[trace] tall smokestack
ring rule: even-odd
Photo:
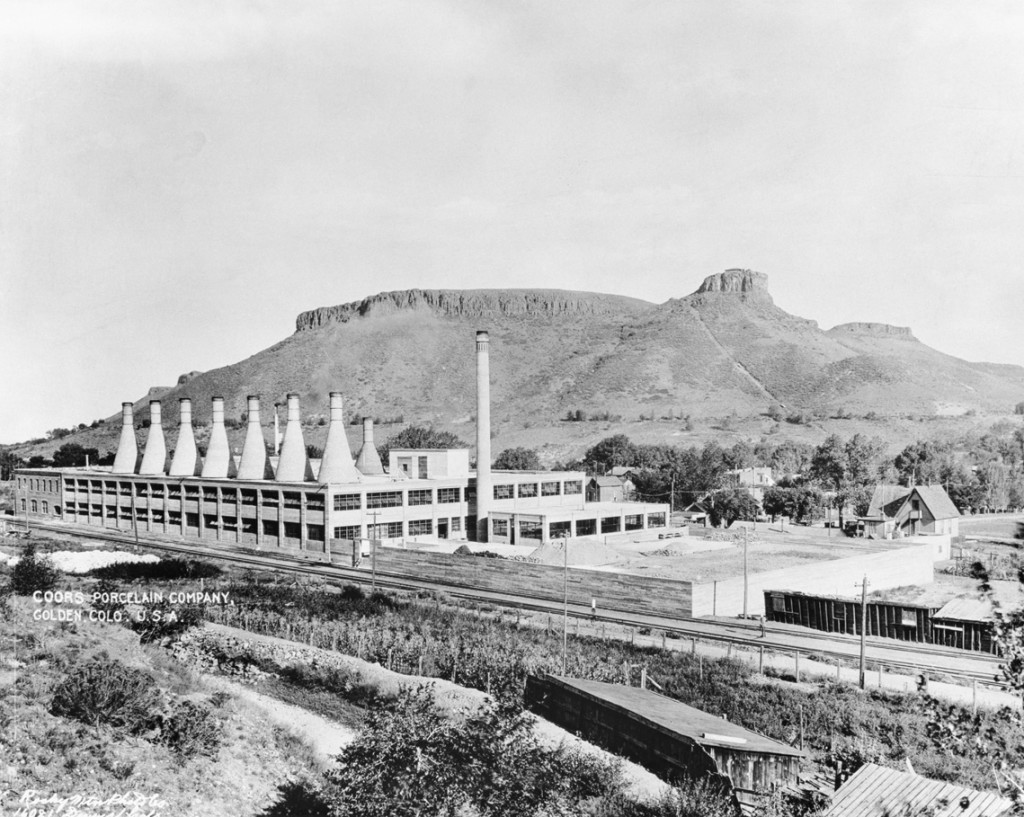
[[[179,398],[179,430],[174,452],[168,472],[170,476],[200,476],[203,466],[198,454],[192,422],[192,407],[190,398]]]
[[[360,474],[356,467],[348,444],[343,417],[343,401],[341,392],[330,392],[330,424],[317,480],[321,483],[354,482],[360,480]]]
[[[138,473],[144,475],[164,475],[167,464],[167,454],[165,440],[162,425],[161,401],[153,400],[149,402],[150,416],[150,424],[144,452]]]
[[[488,541],[488,518],[493,492],[491,472],[490,409],[489,350],[489,337],[487,331],[478,331],[476,337],[477,365],[477,442],[476,448],[477,464],[476,474],[477,514],[477,541],[484,542]]]
[[[266,449],[266,443],[262,432],[259,400],[257,396],[249,395],[247,399],[247,432],[237,472],[238,479],[260,480],[273,477],[271,469],[268,474],[269,464]]]
[[[224,398],[215,396],[212,400],[212,422],[210,436],[201,476],[205,478],[226,478],[235,475],[235,467],[233,458],[230,451],[224,421]]]
[[[363,418],[363,442],[356,461],[356,467],[362,474],[370,476],[383,475],[384,471],[379,454],[376,449],[374,442],[373,418]]]
[[[306,452],[301,423],[299,395],[290,392],[287,396],[287,420],[280,452],[276,475],[278,481],[300,482],[313,480],[312,470]]]
[[[133,404],[125,401],[122,405],[122,427],[117,450],[112,468],[112,473],[129,474],[136,472],[140,463],[137,440],[135,433],[133,415]]]
[[[281,444],[281,435],[279,417],[280,403],[275,403],[274,408],[274,455],[279,457]]]

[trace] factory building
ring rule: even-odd
[[[246,438],[239,458],[231,454],[224,422],[224,399],[213,397],[211,434],[205,456],[200,456],[195,442],[190,399],[181,398],[177,436],[172,457],[168,457],[159,401],[150,401],[150,424],[144,446],[136,440],[132,403],[122,404],[122,431],[111,468],[19,469],[16,476],[17,506],[26,517],[62,518],[65,522],[260,549],[330,553],[332,540],[396,542],[423,538],[530,544],[566,536],[586,536],[665,527],[669,518],[667,505],[585,502],[583,472],[490,471],[489,340],[486,332],[477,333],[477,470],[470,470],[469,450],[392,449],[386,472],[374,444],[372,420],[364,421],[362,449],[353,457],[345,433],[341,393],[331,392],[329,433],[320,462],[307,458],[298,394],[287,396],[287,421],[276,462],[267,453],[257,396],[248,397]]]

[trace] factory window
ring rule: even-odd
[[[31,499],[31,512],[33,513],[37,513],[38,511],[38,504],[37,500],[33,499],[32,501]]]
[[[451,532],[461,532],[462,528],[462,521],[461,517],[452,517],[451,520]]]
[[[131,483],[118,483],[118,493],[123,496],[130,496],[132,492],[132,487]]]
[[[284,537],[292,539],[300,539],[302,534],[302,527],[300,523],[296,522],[284,521]]]
[[[102,483],[98,480],[91,480],[91,486],[93,490],[102,490]]]
[[[905,627],[917,627],[917,615],[916,611],[903,609],[901,612],[901,624]]]
[[[214,530],[218,528],[218,519],[216,515],[210,514],[204,514],[203,518],[204,524],[204,528]]]
[[[538,493],[538,487],[536,483],[523,483],[518,485],[518,494],[519,498],[537,497]]]
[[[218,494],[222,505],[228,504],[229,505],[237,505],[237,494],[235,490],[226,490],[218,489]]]
[[[168,485],[168,498],[173,499],[180,500],[181,496],[181,489],[180,485]]]
[[[324,497],[318,493],[306,493],[305,496],[307,509],[313,511],[324,511]]]
[[[133,516],[130,508],[121,506],[118,510],[120,519],[124,520],[133,521]]]
[[[257,520],[253,518],[242,517],[241,522],[241,528],[243,534],[255,535],[257,532]]]
[[[597,531],[597,524],[596,519],[581,519],[576,521],[576,536],[584,536],[595,535]]]
[[[275,520],[263,520],[262,525],[263,531],[263,535],[268,536],[277,537],[279,533],[279,523]]]
[[[377,540],[386,539],[393,539],[402,537],[402,522],[391,522],[368,526],[368,530],[369,538]]]
[[[514,486],[510,484],[493,485],[493,497],[495,500],[508,499],[512,499],[514,496],[513,492],[514,490]]]
[[[357,526],[341,526],[333,528],[333,538],[352,541],[353,540],[358,541],[361,537],[361,531],[360,526],[356,525]]]
[[[605,534],[617,532],[620,530],[620,518],[616,516],[611,517],[606,517],[601,519],[601,533]]]
[[[161,510],[154,510],[152,513],[152,520],[153,524],[163,525],[164,521],[164,512]]]
[[[772,610],[775,612],[786,612],[785,598],[780,594],[772,594]]]
[[[357,510],[361,508],[360,494],[338,494],[333,497],[333,509],[337,511],[348,510]]]
[[[460,499],[460,490],[457,486],[453,488],[438,488],[438,503],[457,503]]]
[[[90,515],[98,517],[102,517],[103,513],[103,509],[102,505],[97,503],[90,506],[89,511]],[[179,515],[179,521],[180,519],[180,513]]]
[[[252,506],[256,505],[257,499],[256,491],[254,490],[243,489],[241,492],[241,501],[243,505],[248,505]]]
[[[418,461],[418,477],[421,479],[426,479],[428,475],[428,458],[425,456],[419,456]]]
[[[647,528],[658,527],[665,527],[666,523],[666,515],[663,513],[653,513],[647,515]]]
[[[42,513],[44,514],[48,514],[49,512],[49,503],[46,501],[42,501],[41,507],[42,509]]]
[[[106,518],[113,519],[117,517],[117,508],[113,506],[105,506],[105,514]]]
[[[556,539],[567,538],[571,536],[571,523],[568,521],[550,522],[549,529],[549,539]]]
[[[266,490],[261,492],[261,503],[265,506],[277,506],[278,504],[279,496],[277,491],[272,491]]]
[[[135,483],[135,495],[138,497],[148,497],[149,493],[149,488],[148,484],[144,483]]]
[[[574,481],[566,481],[564,484],[564,495],[578,495],[583,493],[583,483],[579,480]]]
[[[237,516],[222,516],[222,530],[229,532],[236,532],[238,527]]]
[[[21,510],[24,511],[26,510],[26,501],[23,497],[21,500]]]
[[[401,456],[396,459],[399,470],[407,477],[411,477],[412,462],[412,458],[407,456],[402,458]]]
[[[509,520],[496,518],[492,520],[492,529],[495,536],[507,537],[509,528],[508,521]]]
[[[185,523],[187,527],[194,528],[198,528],[199,524],[199,515],[196,513],[186,513],[185,518]]]
[[[198,486],[186,485],[185,488],[185,493],[186,499],[193,500],[197,500],[199,496],[199,490]]]
[[[284,507],[287,508],[297,509],[301,507],[301,497],[299,493],[295,492],[284,492],[283,497]]]
[[[524,519],[519,521],[519,537],[522,539],[536,539],[541,540],[543,531],[541,523],[538,521]]]
[[[542,496],[552,496],[560,494],[560,483],[556,482],[543,482],[541,485],[541,490]]]
[[[368,509],[392,507],[400,507],[402,504],[402,492],[384,492],[368,493],[366,496]]]
[[[624,519],[624,527],[626,531],[642,529],[643,525],[643,518],[641,514],[637,514],[635,515],[627,515]]]
[[[433,533],[433,522],[429,519],[424,520],[411,520],[408,524],[408,533],[410,536],[421,535],[429,535]]]
[[[468,502],[475,502],[477,495],[477,489],[475,485],[471,485],[466,487],[465,492],[465,500]]]
[[[411,506],[428,505],[432,504],[432,492],[429,488],[424,490],[410,490],[408,493],[408,505]]]
[[[324,526],[313,524],[307,524],[307,539],[320,542],[324,541]]]

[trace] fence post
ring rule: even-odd
[[[423,674],[423,656],[421,652],[418,659],[418,668],[417,675],[422,676]]]
[[[666,634],[663,630],[661,642],[662,641],[661,649],[664,651],[666,650]]]
[[[630,629],[631,637],[631,646],[635,644],[635,627],[631,627]]]
[[[837,658],[836,670],[837,670],[836,678],[837,684],[841,679],[841,663]]]
[[[764,647],[760,645],[759,649],[758,666],[758,672],[763,674],[764,662]]]
[[[798,684],[800,680],[800,655],[799,651],[794,651],[795,663],[795,679]]]
[[[976,679],[972,681],[972,714],[976,715],[977,711],[977,681]]]
[[[733,644],[732,642],[728,642],[727,647],[727,658],[731,659],[732,658],[733,650]]]
[[[696,644],[697,640],[696,637],[692,637],[691,640],[691,655],[697,654],[696,653]]]
[[[880,690],[883,686],[883,669],[882,665],[879,665],[878,670],[878,686]]]

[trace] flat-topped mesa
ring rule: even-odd
[[[851,334],[888,337],[899,337],[916,340],[910,327],[904,327],[872,322],[851,322],[838,325],[829,330],[830,333],[843,334]]]
[[[428,290],[416,289],[381,293],[357,302],[316,309],[301,313],[296,320],[296,332],[315,329],[331,323],[344,323],[357,318],[385,315],[408,310],[425,309],[445,317],[465,317],[470,318],[499,316],[552,318],[557,317],[619,314],[636,312],[654,306],[647,302],[623,296],[549,289],[511,290]]]
[[[733,268],[717,274],[708,276],[694,294],[699,295],[710,293],[741,293],[745,294],[754,293],[761,294],[770,298],[767,284],[768,278],[766,274],[747,269]]]

